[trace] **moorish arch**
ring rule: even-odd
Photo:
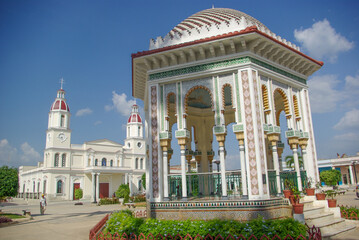
[[[204,109],[207,108],[213,108],[213,98],[212,93],[210,89],[204,86],[200,85],[201,86],[195,86],[193,87],[186,93],[184,102],[185,104],[185,113],[188,113],[188,106],[192,107]]]
[[[278,88],[276,88],[273,93],[274,101],[275,112],[276,118],[276,125],[280,127],[280,123],[279,119],[281,111],[284,111],[287,119],[291,118],[290,112],[289,103],[288,99],[285,93],[282,89]]]

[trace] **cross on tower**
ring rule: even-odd
[[[62,77],[60,80],[61,85],[61,89],[63,89],[63,87],[64,79]]]

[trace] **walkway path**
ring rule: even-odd
[[[97,206],[86,201],[83,205],[74,205],[75,202],[51,202],[47,207],[45,215],[40,215],[39,205],[38,201],[32,200],[27,203],[27,201],[16,199],[12,202],[2,204],[0,208],[5,212],[9,212],[21,214],[23,209],[29,209],[34,219],[29,221],[8,226],[0,228],[0,235],[2,240],[26,239],[33,240],[49,239],[53,240],[58,239],[88,239],[90,229],[108,213],[125,208],[118,205],[109,205]]]

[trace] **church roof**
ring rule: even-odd
[[[51,108],[51,110],[62,110],[70,112],[70,111],[69,107],[64,99],[56,99],[52,105]]]
[[[130,116],[128,120],[128,123],[142,123],[142,120],[138,112],[138,105],[136,104],[135,103],[132,107],[132,111]]]
[[[68,104],[66,102],[65,96],[65,92],[62,88],[57,91],[57,96],[55,100],[51,106],[51,111],[54,110],[61,110],[70,112],[70,110]]]

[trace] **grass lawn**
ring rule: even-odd
[[[6,217],[12,219],[16,219],[25,218],[24,216],[16,214],[9,214],[11,213],[7,214],[8,213],[4,214],[6,213],[2,213],[1,212],[0,217]]]

